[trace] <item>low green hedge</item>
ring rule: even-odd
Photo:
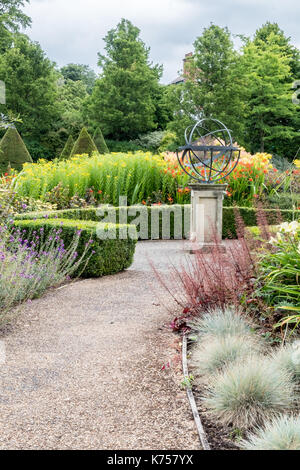
[[[106,222],[115,223],[121,223],[125,222],[129,224],[134,223],[139,224],[141,220],[136,220],[141,210],[143,214],[143,220],[147,222],[148,227],[144,225],[143,230],[139,226],[138,235],[138,239],[163,239],[174,238],[179,239],[187,237],[190,229],[190,205],[166,205],[149,207],[141,206],[119,207],[102,207],[103,213],[99,215],[99,209],[95,208],[72,209],[48,212],[26,213],[18,215],[15,219],[22,220],[29,220],[35,218],[40,219],[48,216],[52,218],[57,217],[64,219],[87,220],[97,221],[101,222],[106,215]],[[223,238],[236,237],[236,223],[235,208],[231,207],[224,207],[223,212]],[[237,208],[244,222],[245,226],[257,226],[257,210],[253,208]],[[274,225],[279,224],[279,211],[275,209],[264,209],[264,213],[269,224]],[[281,220],[290,222],[296,218],[300,218],[300,211],[286,210],[280,210]],[[174,233],[174,223],[175,213],[180,214],[181,223],[178,230],[179,233]],[[159,228],[155,231],[153,221],[159,220]],[[163,222],[163,213],[164,215],[164,225]]]
[[[44,238],[55,230],[61,229],[60,237],[64,242],[66,248],[71,244],[77,231],[81,231],[78,247],[77,248],[78,256],[81,257],[85,250],[86,244],[90,244],[91,247],[87,254],[88,260],[83,260],[82,265],[85,269],[79,268],[81,277],[99,277],[105,275],[114,274],[128,268],[132,263],[135,250],[136,240],[137,242],[135,227],[127,225],[102,224],[98,222],[61,219],[51,219],[46,218],[34,220],[14,220],[14,226],[19,228],[23,231],[23,236],[30,241],[33,237],[33,232],[43,228]]]

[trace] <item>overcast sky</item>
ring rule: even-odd
[[[97,51],[103,52],[103,39],[107,31],[115,27],[122,17],[129,19],[141,29],[141,37],[151,49],[151,58],[154,63],[164,64],[163,82],[167,83],[176,78],[182,66],[182,60],[185,54],[192,51],[195,38],[201,34],[202,30],[212,22],[221,26],[228,26],[233,34],[253,35],[256,29],[267,21],[277,22],[287,35],[291,37],[294,44],[300,47],[300,4],[299,0],[134,0],[31,0],[25,11],[33,20],[32,29],[27,31],[31,38],[39,42],[50,58],[60,66],[71,62],[76,63],[89,64],[97,73]]]

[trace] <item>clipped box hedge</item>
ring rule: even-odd
[[[99,208],[94,208],[72,209],[47,212],[27,213],[18,215],[16,219],[29,220],[35,218],[40,219],[48,216],[52,218],[57,217],[62,219],[66,219],[86,221],[96,221],[101,222],[105,216],[109,219],[111,223],[122,223],[124,218],[129,225],[137,218],[139,211],[143,211],[144,216],[147,220],[147,230],[141,231],[139,226],[138,235],[138,239],[179,239],[187,237],[190,229],[190,205],[165,205],[148,207],[143,206],[115,207],[106,206],[101,208],[103,215],[99,215]],[[231,207],[224,207],[223,212],[223,238],[236,237],[236,227],[235,208]],[[275,225],[279,223],[278,218],[280,212],[282,220],[290,222],[296,218],[300,218],[300,211],[287,210],[265,209],[264,213],[270,225]],[[245,226],[249,227],[257,225],[257,210],[253,208],[237,208],[244,222]],[[181,210],[181,227],[174,234],[174,212]],[[154,230],[152,221],[159,221],[158,230]],[[134,222],[139,224],[139,221]],[[163,218],[165,222],[162,222]]]
[[[137,240],[136,235],[135,227],[124,225],[102,224],[98,222],[81,220],[55,219],[42,218],[34,220],[14,220],[14,226],[26,231],[23,235],[30,241],[33,237],[33,232],[42,229],[45,237],[57,229],[61,229],[60,237],[64,242],[66,248],[71,244],[77,231],[81,231],[77,250],[78,256],[81,257],[85,250],[86,244],[90,243],[91,247],[87,254],[88,262],[83,260],[84,271],[79,267],[80,277],[100,277],[106,275],[117,273],[127,268],[132,264]],[[103,240],[99,238],[99,234],[103,236]]]

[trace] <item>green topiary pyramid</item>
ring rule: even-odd
[[[22,170],[24,163],[28,162],[32,163],[32,159],[17,129],[13,128],[8,128],[0,143],[0,173],[6,172],[9,167],[13,168],[19,171]]]
[[[101,130],[99,127],[95,131],[93,139],[98,150],[100,154],[105,154],[109,153],[109,150],[106,143]]]
[[[78,155],[85,154],[92,155],[93,152],[98,152],[98,150],[93,140],[89,134],[86,128],[84,127],[81,131],[81,132],[73,148],[71,153],[71,157]]]
[[[72,135],[69,135],[68,139],[61,154],[59,158],[59,160],[65,160],[69,159],[75,143],[73,138]]]

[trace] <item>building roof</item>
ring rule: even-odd
[[[178,77],[174,80],[171,82],[169,83],[172,84],[177,84],[175,85],[182,83],[184,83],[185,80],[183,76],[180,76]]]

